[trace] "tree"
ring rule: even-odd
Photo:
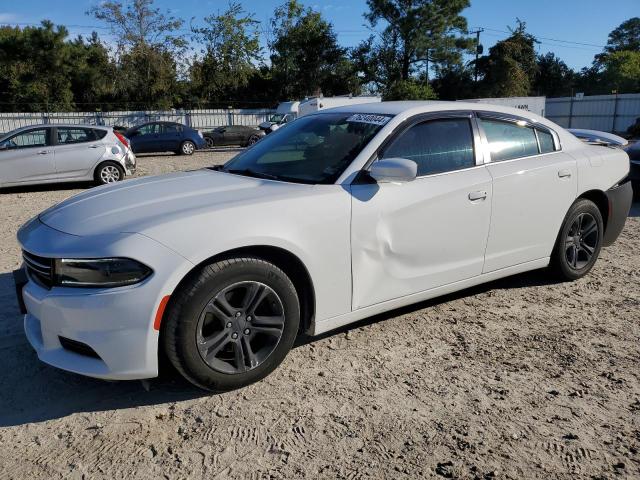
[[[492,97],[505,97],[526,96],[530,94],[533,81],[537,72],[535,45],[536,41],[534,37],[526,32],[526,24],[518,19],[516,29],[510,29],[512,35],[504,40],[498,42],[489,50],[489,54],[480,58],[478,62],[478,68],[483,76],[480,87],[481,96]]]
[[[437,95],[429,84],[424,82],[420,82],[413,79],[408,80],[399,80],[393,83],[385,94],[383,99],[387,101],[400,100],[425,100],[436,99]]]
[[[70,58],[71,66],[69,74],[74,101],[77,109],[84,110],[96,107],[110,109],[114,98],[114,88],[117,78],[116,66],[109,56],[109,52],[94,32],[86,41],[81,35],[67,44],[70,51]]]
[[[64,26],[55,26],[49,21],[43,21],[41,27],[0,27],[0,95],[3,100],[0,108],[6,111],[24,111],[69,110],[73,108],[73,94],[71,90],[70,74],[72,57],[65,43],[68,32]]]
[[[446,100],[455,100],[473,98],[476,94],[476,85],[474,81],[474,71],[467,66],[462,64],[438,69],[436,77],[431,83],[439,99]]]
[[[605,51],[608,53],[612,53],[622,51],[640,51],[640,17],[634,17],[624,22],[610,33]]]
[[[467,21],[460,13],[471,4],[468,0],[366,0],[370,11],[364,15],[373,28],[380,22],[385,22],[382,51],[389,52],[393,45],[396,49],[398,72],[394,73],[399,77],[392,80],[409,80],[415,64],[427,60],[436,65],[444,63],[460,63],[463,50],[471,48],[472,42],[461,34],[467,30]]]
[[[336,95],[352,93],[358,93],[359,87],[358,79],[349,59],[345,48],[339,46],[332,25],[323,18],[321,14],[303,6],[296,0],[290,0],[277,8],[271,22],[272,38],[269,42],[273,80],[281,87],[279,97],[283,99],[300,98],[321,93],[325,95]]]
[[[572,86],[574,85],[575,73],[566,65],[567,64],[550,52],[545,55],[539,55],[537,58],[537,69],[532,89],[536,94],[548,96],[552,97],[556,96],[570,95]]]
[[[117,91],[128,100],[135,99],[146,108],[163,107],[173,103],[176,92],[178,68],[187,44],[184,36],[177,33],[183,25],[183,20],[171,16],[154,7],[154,0],[114,0],[101,2],[93,6],[87,13],[106,23],[114,36],[118,39],[117,48],[119,68]]]
[[[256,74],[256,65],[261,59],[261,49],[259,40],[258,21],[244,11],[241,5],[237,3],[231,3],[226,11],[222,14],[207,16],[205,20],[207,26],[193,29],[195,39],[203,44],[202,57],[193,62],[191,69],[192,91],[198,92],[197,96],[207,101],[219,100],[226,98],[235,98],[241,89],[247,86],[252,76]]]
[[[602,64],[603,70],[602,74],[603,80],[612,92],[614,89],[620,93],[634,93],[640,91],[640,51],[632,51],[626,50],[611,53],[606,56]]]

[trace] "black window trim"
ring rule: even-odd
[[[562,146],[558,134],[552,129],[538,122],[534,122],[529,119],[515,115],[491,111],[478,110],[474,112],[477,121],[477,125],[481,133],[482,140],[487,157],[484,164],[500,163],[538,156],[545,155],[554,154],[562,151]],[[533,129],[538,149],[538,153],[531,155],[521,156],[506,160],[492,160],[488,140],[481,121],[482,119],[486,119],[519,124],[523,122],[525,123],[524,127]],[[538,134],[538,129],[551,134],[554,144],[554,151],[550,152],[542,153],[540,142]]]
[[[45,130],[45,140],[46,144],[44,146],[40,145],[34,146],[27,146],[4,150],[5,151],[9,150],[11,151],[18,150],[22,150],[36,148],[44,148],[52,146],[52,127],[45,125],[40,125],[36,126],[33,126],[33,128],[28,128],[16,133],[10,137],[3,140],[3,142],[9,141],[16,137],[21,135],[39,130]]]
[[[75,145],[94,142],[98,141],[96,132],[94,131],[97,129],[92,126],[76,125],[78,126],[64,125],[58,125],[50,127],[50,146],[58,146]],[[89,140],[80,142],[64,143],[58,143],[58,129],[78,129],[90,131],[94,138]]]
[[[469,110],[446,110],[448,111],[430,112],[422,113],[409,117],[397,126],[393,130],[381,144],[368,160],[360,171],[353,180],[352,184],[372,183],[372,180],[368,174],[369,169],[374,162],[382,158],[386,149],[400,136],[414,126],[430,121],[451,119],[453,118],[464,119],[468,119],[472,128],[474,157],[475,163],[473,166],[461,169],[454,170],[417,176],[416,179],[429,178],[427,177],[440,176],[460,172],[484,166],[482,153],[481,132],[474,118],[474,112]]]

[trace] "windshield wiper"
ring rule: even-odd
[[[281,177],[271,174],[254,170],[252,169],[247,168],[243,169],[238,169],[220,170],[228,173],[258,178],[276,180],[281,180]]]

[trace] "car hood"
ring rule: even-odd
[[[79,194],[43,212],[39,217],[41,222],[59,231],[79,236],[121,233],[144,233],[163,224],[224,209],[238,208],[239,215],[248,214],[258,204],[267,209],[270,201],[298,195],[310,190],[314,186],[250,178],[206,169],[196,171],[175,173],[166,175],[125,181],[117,184],[100,187]],[[244,206],[253,207],[243,209],[239,208]]]

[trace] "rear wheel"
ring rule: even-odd
[[[555,246],[551,261],[551,267],[558,276],[566,280],[576,280],[587,274],[593,267],[600,253],[604,231],[603,221],[601,213],[597,206],[588,199],[579,199],[572,206],[566,216]]]
[[[105,162],[99,165],[95,172],[94,177],[97,184],[102,185],[113,183],[115,183],[124,179],[125,174],[124,170],[122,166],[116,162],[110,162]]]
[[[210,149],[215,147],[215,143],[213,139],[211,137],[205,136],[206,147]]]
[[[184,155],[191,155],[195,152],[196,148],[195,144],[192,141],[188,140],[182,143],[180,147],[180,153]]]
[[[213,391],[226,391],[248,385],[263,378],[274,370],[282,361],[292,346],[297,334],[300,317],[300,309],[295,287],[285,273],[273,264],[257,258],[248,257],[225,260],[206,266],[188,280],[175,295],[167,312],[163,328],[163,342],[168,358],[181,374],[198,387]]]

